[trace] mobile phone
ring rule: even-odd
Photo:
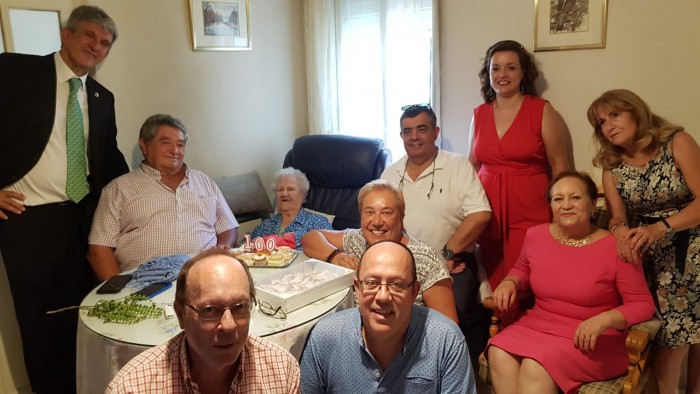
[[[125,286],[132,278],[132,275],[128,274],[122,274],[120,275],[115,275],[108,279],[96,292],[98,294],[114,294],[120,292]]]
[[[166,290],[172,286],[172,282],[156,282],[134,293],[134,294],[143,295],[152,298]]]

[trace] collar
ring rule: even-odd
[[[363,332],[363,327],[362,316],[359,311],[359,307],[356,307],[357,313],[357,318],[354,323],[355,327],[355,331],[357,336],[356,338],[358,345],[374,358],[371,352],[367,347],[364,339]],[[415,317],[417,312],[416,310],[417,306],[414,304],[411,311],[411,317],[409,321],[409,325],[404,338],[404,343],[402,347],[401,353],[402,357],[406,353],[408,345],[410,339],[413,335],[416,330],[416,321]]]
[[[56,69],[57,77],[57,83],[59,84],[66,83],[70,79],[74,77],[78,77],[82,82],[82,86],[84,90],[86,86],[86,82],[88,75],[87,73],[81,76],[76,76],[73,72],[64,61],[59,52],[54,52],[54,60]]]
[[[156,169],[152,167],[145,163],[143,160],[140,164],[140,170],[144,172],[147,175],[156,179],[160,181],[161,177],[161,173]],[[185,170],[185,178],[189,178],[190,176],[190,170],[186,163],[182,163]]]
[[[308,212],[302,207],[297,215],[293,221],[293,223],[296,222],[302,223],[302,219],[304,219],[308,216],[309,216]]]
[[[442,170],[446,167],[448,160],[447,154],[438,147],[437,150],[436,155],[433,161],[420,175],[416,180],[432,174],[433,170],[433,162],[435,170]],[[404,177],[404,172],[407,168],[408,156],[404,155],[397,163],[396,168],[397,173],[400,178]],[[405,177],[406,180],[413,182],[409,177]]]
[[[299,212],[289,225],[296,223],[303,224],[302,219],[309,215],[302,206]],[[282,220],[282,216],[281,212],[277,212],[272,218],[274,224],[280,225]]]
[[[185,386],[191,389],[194,383],[191,376],[188,356],[187,343],[185,333],[184,331],[179,334],[182,337],[179,349],[179,363],[178,363],[180,374],[181,379]]]
[[[179,334],[183,336],[179,353],[179,364],[181,379],[188,391],[195,392],[195,393],[200,392],[197,383],[192,379],[191,370],[189,363],[187,339],[184,331]],[[244,370],[243,365],[246,359],[246,355],[248,351],[249,342],[247,340],[237,361],[238,367],[231,384],[229,392],[235,392],[234,388],[238,385],[243,376],[243,372]]]

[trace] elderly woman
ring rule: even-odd
[[[548,190],[547,194],[554,221],[532,227],[527,232],[520,256],[514,266],[493,293],[495,304],[501,311],[510,308],[517,296],[517,290],[529,286],[535,296],[535,306],[516,322],[491,339],[487,351],[493,385],[497,393],[523,392],[556,393],[559,389],[566,393],[575,393],[583,382],[611,379],[624,373],[628,364],[624,330],[632,325],[650,319],[654,312],[654,304],[646,283],[641,265],[625,263],[617,254],[615,237],[605,230],[595,227],[591,222],[591,216],[595,209],[597,190],[595,184],[588,175],[576,172],[564,172],[555,177]]]
[[[294,233],[296,248],[301,249],[301,238],[309,231],[316,229],[332,229],[331,224],[324,216],[306,211],[302,206],[306,198],[310,185],[308,180],[304,173],[290,166],[279,171],[275,175],[275,183],[273,189],[276,193],[277,209],[278,213],[265,221],[255,228],[251,235],[252,238],[261,237],[272,234],[283,235],[290,232]]]
[[[361,219],[361,229],[349,229],[342,231],[327,230],[311,231],[301,240],[306,255],[334,264],[354,269],[358,267],[359,259],[369,246],[380,241],[389,240],[402,243],[414,254],[420,291],[415,303],[439,311],[457,323],[458,319],[451,284],[451,278],[444,259],[436,250],[424,243],[406,234],[403,228],[403,219],[405,215],[405,204],[402,193],[386,180],[380,179],[368,183],[359,191],[358,202]]]
[[[618,240],[618,254],[625,260],[638,262],[642,258],[653,270],[653,285],[663,325],[657,340],[661,343],[654,366],[659,393],[675,393],[678,386],[684,358],[688,358],[686,392],[700,393],[700,292],[700,198],[700,148],[692,136],[683,129],[654,114],[641,98],[630,90],[616,89],[604,93],[591,104],[587,114],[598,148],[593,164],[603,168],[603,186],[611,215],[610,230]],[[639,216],[644,225],[630,229],[626,223],[628,210]]]

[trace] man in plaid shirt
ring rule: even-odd
[[[255,288],[248,268],[235,259],[228,251],[220,249],[210,249],[193,258],[184,265],[178,277],[174,307],[183,332],[161,345],[143,352],[125,365],[110,383],[105,393],[298,393],[300,376],[298,363],[291,354],[281,347],[264,339],[249,335],[250,316],[255,300]]]

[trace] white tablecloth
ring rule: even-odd
[[[97,318],[87,316],[87,309],[81,309],[77,337],[77,393],[102,393],[108,383],[123,365],[139,353],[153,346],[163,343],[181,331],[176,318],[149,319],[133,325],[106,323]],[[286,319],[278,319],[264,315],[256,310],[251,317],[250,333],[270,340],[283,346],[299,360],[308,332],[322,316],[353,306],[352,288],[346,288],[320,300],[289,313]],[[128,289],[113,295],[98,295],[95,288],[82,302],[81,306],[92,306],[100,299],[119,299],[130,293]],[[254,279],[260,279],[271,274],[281,273],[284,269],[264,268],[251,268]],[[153,300],[157,303],[172,304],[175,292],[175,283],[172,288],[156,296]],[[303,263],[309,258],[300,254],[290,267]]]

